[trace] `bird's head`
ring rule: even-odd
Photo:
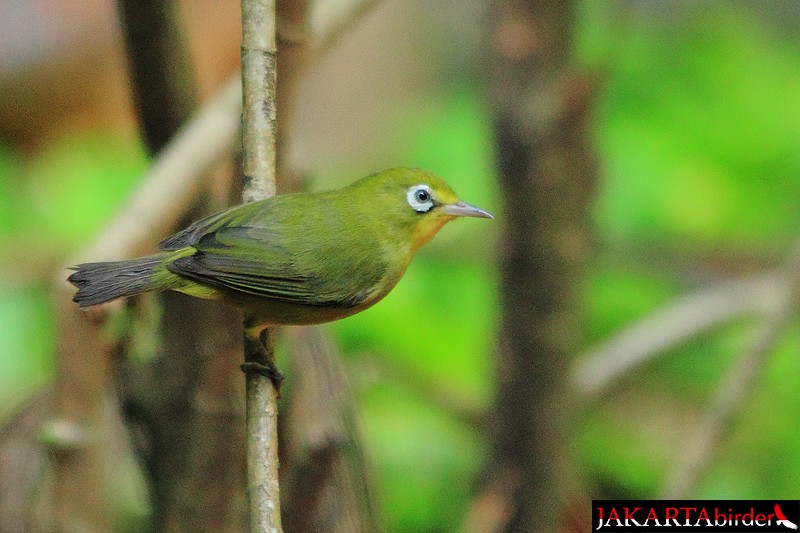
[[[410,168],[394,168],[366,177],[355,185],[370,193],[375,206],[381,206],[381,217],[387,224],[389,230],[409,243],[412,253],[429,241],[441,228],[444,224],[458,217],[476,217],[493,219],[492,215],[485,210],[461,201],[451,187],[440,177],[422,170]]]

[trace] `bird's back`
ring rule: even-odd
[[[282,314],[295,323],[302,314],[309,323],[326,321],[353,313],[375,303],[387,293],[399,279],[407,263],[404,259],[395,260],[382,243],[373,219],[364,210],[348,209],[333,192],[276,196],[269,200],[239,206],[199,222],[164,241],[161,246],[170,249],[192,247],[196,252],[179,258],[166,266],[172,273],[218,290],[226,298],[246,308],[260,307],[262,314]]]

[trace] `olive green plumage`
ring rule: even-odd
[[[452,189],[435,175],[417,169],[397,168],[371,175],[341,189],[323,192],[280,195],[264,200],[234,207],[201,220],[161,242],[158,254],[126,261],[81,264],[68,279],[79,288],[74,299],[82,308],[148,291],[174,290],[202,298],[222,299],[243,308],[252,318],[252,326],[319,323],[345,317],[367,308],[385,296],[401,278],[415,251],[424,244],[447,222],[458,216],[492,217],[487,212],[459,201]]]

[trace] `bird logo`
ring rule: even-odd
[[[789,520],[782,511],[778,503],[776,503],[774,507],[775,514],[777,518],[777,525],[780,525],[792,530],[798,530],[798,526],[794,523]]]

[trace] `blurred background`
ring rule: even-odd
[[[321,56],[311,53],[294,85],[291,107],[279,109],[284,183],[315,190],[339,187],[376,170],[400,165],[426,168],[444,177],[464,199],[496,214],[495,223],[467,220],[448,225],[416,258],[399,285],[379,306],[324,328],[314,342],[335,353],[332,364],[347,405],[345,450],[358,450],[353,461],[363,531],[585,531],[591,498],[795,498],[800,492],[800,329],[794,318],[800,227],[800,4],[794,1],[576,0],[570,2],[385,0],[373,3]],[[44,435],[59,408],[53,407],[60,341],[57,281],[67,275],[63,266],[94,240],[141,183],[163,144],[142,133],[141,96],[134,97],[133,54],[124,37],[120,7],[111,0],[4,0],[0,10],[0,369],[0,531],[39,531],[58,487],[59,448]],[[118,385],[134,363],[151,369],[159,356],[158,303],[150,298],[110,313],[102,337],[113,338],[107,392],[120,424],[110,423],[110,442],[122,441],[109,465],[109,522],[114,531],[187,530],[162,501],[149,426],[133,407],[150,404]],[[168,7],[180,32],[166,41],[180,49],[193,94],[181,122],[203,107],[239,67],[239,3],[210,0],[149,3]],[[303,373],[290,354],[303,334],[291,331],[279,344],[279,363],[288,370],[286,418],[302,425],[311,408],[299,401]],[[314,36],[354,1],[319,0],[308,6],[305,32]],[[207,178],[221,208],[235,167],[231,150],[226,168]],[[304,458],[288,424],[282,435],[287,472]],[[241,381],[236,350],[210,374]],[[194,530],[235,531],[241,502],[230,497],[224,527]],[[152,23],[130,17],[127,28]]]

